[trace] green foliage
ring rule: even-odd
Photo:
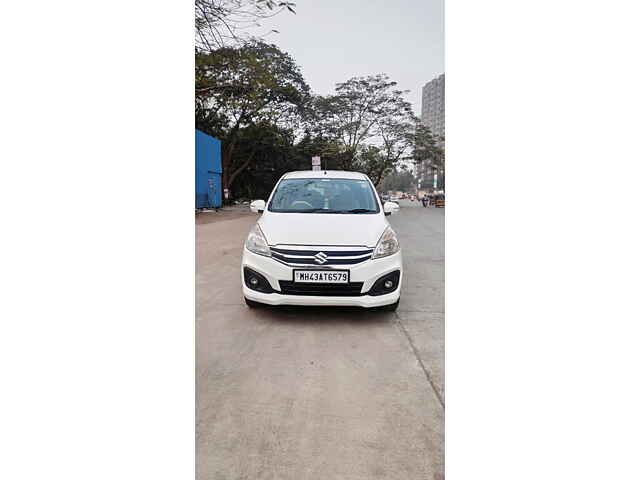
[[[283,131],[290,135],[298,128],[303,108],[308,101],[309,88],[293,59],[275,46],[256,41],[238,48],[222,48],[211,53],[196,55],[196,102],[195,115],[197,128],[222,140],[223,188],[229,188],[239,173],[255,161],[259,150],[273,130]]]
[[[384,74],[378,74],[365,77],[355,77],[336,85],[336,93],[325,97],[317,96],[308,103],[305,117],[311,132],[324,140],[329,148],[326,154],[333,160],[340,169],[361,171],[369,175],[376,184],[387,174],[393,170],[410,152],[415,137],[414,130],[418,119],[414,116],[410,103],[403,98],[407,92],[394,88],[397,84]]]
[[[437,171],[438,179],[438,189],[444,188],[445,157],[443,145],[444,139],[434,137],[428,128],[421,124],[417,124],[414,137],[413,161],[416,166],[420,166],[419,170],[422,174],[419,179],[421,184],[426,187],[433,184],[433,173]]]
[[[289,171],[295,170],[308,169],[309,160],[302,155],[292,133],[269,124],[258,124],[243,131],[243,135],[236,155],[245,158],[253,157],[251,161],[246,168],[240,171],[233,185],[234,196],[253,199],[261,198],[266,199],[279,177]]]
[[[266,120],[277,123],[291,121],[300,115],[300,109],[307,101],[309,94],[309,88],[293,59],[275,46],[259,42],[253,42],[239,48],[223,48],[209,54],[196,55],[196,120],[215,130],[219,135],[224,135],[236,128]]]
[[[416,187],[416,180],[412,172],[404,168],[395,170],[385,177],[378,187],[379,191],[383,193],[391,190],[392,191],[413,192]]]
[[[429,128],[418,122],[415,126],[414,133],[412,137],[413,149],[413,153],[412,157],[415,164],[425,163],[426,165],[439,168],[444,168],[444,150],[441,146],[443,143],[444,139],[434,137]]]
[[[335,93],[327,96],[312,96],[299,68],[291,56],[272,45],[259,41],[251,41],[237,47],[223,47],[208,53],[197,53],[195,77],[196,89],[195,119],[197,128],[222,140],[223,186],[232,190],[232,196],[265,197],[279,176],[288,171],[309,169],[312,156],[321,155],[323,168],[361,171],[369,176],[377,186],[388,175],[397,175],[402,166],[412,162],[444,167],[444,153],[429,130],[418,121],[405,97],[406,92],[396,89],[396,83],[383,74],[352,78],[336,85]]]

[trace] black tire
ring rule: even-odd
[[[263,308],[265,305],[261,303],[250,300],[245,297],[244,297],[246,305],[250,308],[254,309],[257,308]]]
[[[379,308],[383,311],[387,311],[392,312],[397,310],[399,303],[400,300],[399,300],[392,304],[386,305],[385,305]]]

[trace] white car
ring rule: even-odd
[[[280,178],[267,203],[258,199],[250,204],[251,211],[262,214],[246,240],[242,260],[241,276],[245,301],[252,308],[265,304],[276,305],[342,306],[381,307],[386,310],[395,310],[399,302],[403,268],[401,250],[397,237],[384,216],[397,212],[399,205],[389,202],[382,205],[371,181],[362,173],[342,171],[301,171],[287,173]]]

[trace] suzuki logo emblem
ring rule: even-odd
[[[320,252],[314,256],[314,261],[319,264],[323,264],[327,262],[327,260],[328,256],[324,253],[322,252]]]

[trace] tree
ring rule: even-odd
[[[420,122],[416,122],[412,139],[413,153],[412,157],[415,164],[425,163],[430,166],[437,166],[444,169],[444,152],[440,145],[445,140],[436,138],[432,133],[428,127]]]
[[[400,97],[387,105],[385,115],[381,115],[376,123],[376,130],[381,141],[380,148],[381,160],[374,164],[365,161],[363,167],[374,183],[377,186],[385,176],[392,171],[396,170],[401,161],[410,158],[408,154],[413,145],[415,126],[417,120],[412,111],[410,104]]]
[[[397,168],[384,178],[378,189],[382,192],[386,192],[390,190],[395,191],[409,192],[415,190],[416,180],[413,174],[407,168]]]
[[[236,148],[249,132],[255,138],[255,126],[266,126],[294,131],[298,126],[301,110],[309,99],[309,88],[294,60],[287,54],[279,50],[276,46],[255,41],[238,48],[222,48],[208,54],[196,55],[196,127],[222,140],[223,188],[230,188],[238,175],[254,161],[256,155],[243,149],[236,154]]]
[[[442,146],[444,143],[444,137],[436,138],[432,133],[428,127],[419,122],[415,125],[415,132],[413,136],[413,153],[412,157],[415,165],[418,166],[422,165],[421,172],[426,173],[428,169],[438,173],[439,183],[444,187],[445,154]],[[427,181],[423,177],[422,182]]]
[[[326,153],[336,160],[338,168],[348,170],[359,170],[370,175],[376,184],[401,160],[411,147],[411,136],[416,119],[412,111],[410,103],[404,99],[405,91],[394,89],[397,83],[392,81],[384,73],[365,77],[355,77],[336,85],[336,93],[325,97],[315,96],[309,104],[305,117],[310,131],[315,135],[325,140],[326,144],[332,148]]]
[[[267,0],[195,0],[195,26],[196,48],[197,52],[211,52],[223,47],[236,45],[247,40],[244,30],[250,27],[259,26],[260,20],[272,17],[285,10],[295,13],[294,9],[295,3],[287,1]]]
[[[340,146],[334,141],[327,137],[321,136],[314,136],[307,131],[296,145],[296,153],[305,160],[301,166],[302,169],[308,169],[310,164],[311,158],[316,155],[321,157],[322,168],[334,170],[339,169],[342,162]]]
[[[247,155],[253,155],[253,159],[247,167],[239,173],[234,183],[234,193],[236,197],[243,197],[251,199],[266,199],[278,179],[286,172],[308,168],[309,160],[304,158],[296,144],[293,132],[265,123],[249,127],[243,132],[243,136],[235,154],[243,157]]]

